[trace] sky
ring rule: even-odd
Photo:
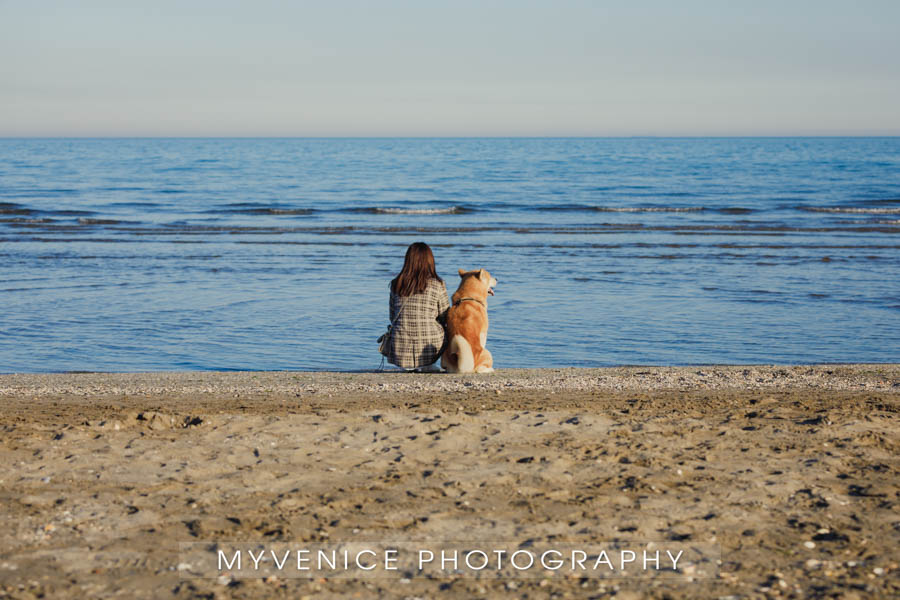
[[[300,1],[112,1],[0,0],[0,136],[585,136],[900,135],[900,2],[895,0],[613,1],[444,0]]]

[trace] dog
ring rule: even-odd
[[[493,287],[497,285],[497,280],[486,270],[465,271],[460,268],[459,273],[462,280],[458,288],[452,297],[452,305],[447,314],[447,337],[449,341],[442,355],[440,366],[450,373],[490,373],[494,371],[492,355],[485,347],[488,328],[487,301],[488,295],[494,295]]]

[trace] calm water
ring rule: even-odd
[[[387,324],[388,280],[400,269],[406,245],[420,239],[433,247],[439,272],[455,290],[457,268],[487,267],[500,281],[490,305],[490,345],[497,367],[848,361],[900,361],[900,138],[848,139],[548,139],[0,140],[0,372],[244,369],[354,370],[379,365],[375,339]]]

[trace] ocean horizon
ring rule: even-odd
[[[737,140],[770,139],[774,140],[835,139],[900,139],[899,134],[850,134],[756,135],[746,134],[724,135],[656,135],[636,134],[632,135],[462,135],[455,136],[441,135],[248,135],[45,135],[0,135],[0,140],[20,141],[63,140],[265,140],[642,140]]]

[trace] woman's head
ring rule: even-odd
[[[408,296],[424,292],[430,279],[441,281],[436,272],[433,254],[429,246],[422,242],[417,242],[410,245],[407,250],[403,267],[400,273],[391,283],[391,288],[398,296]]]

